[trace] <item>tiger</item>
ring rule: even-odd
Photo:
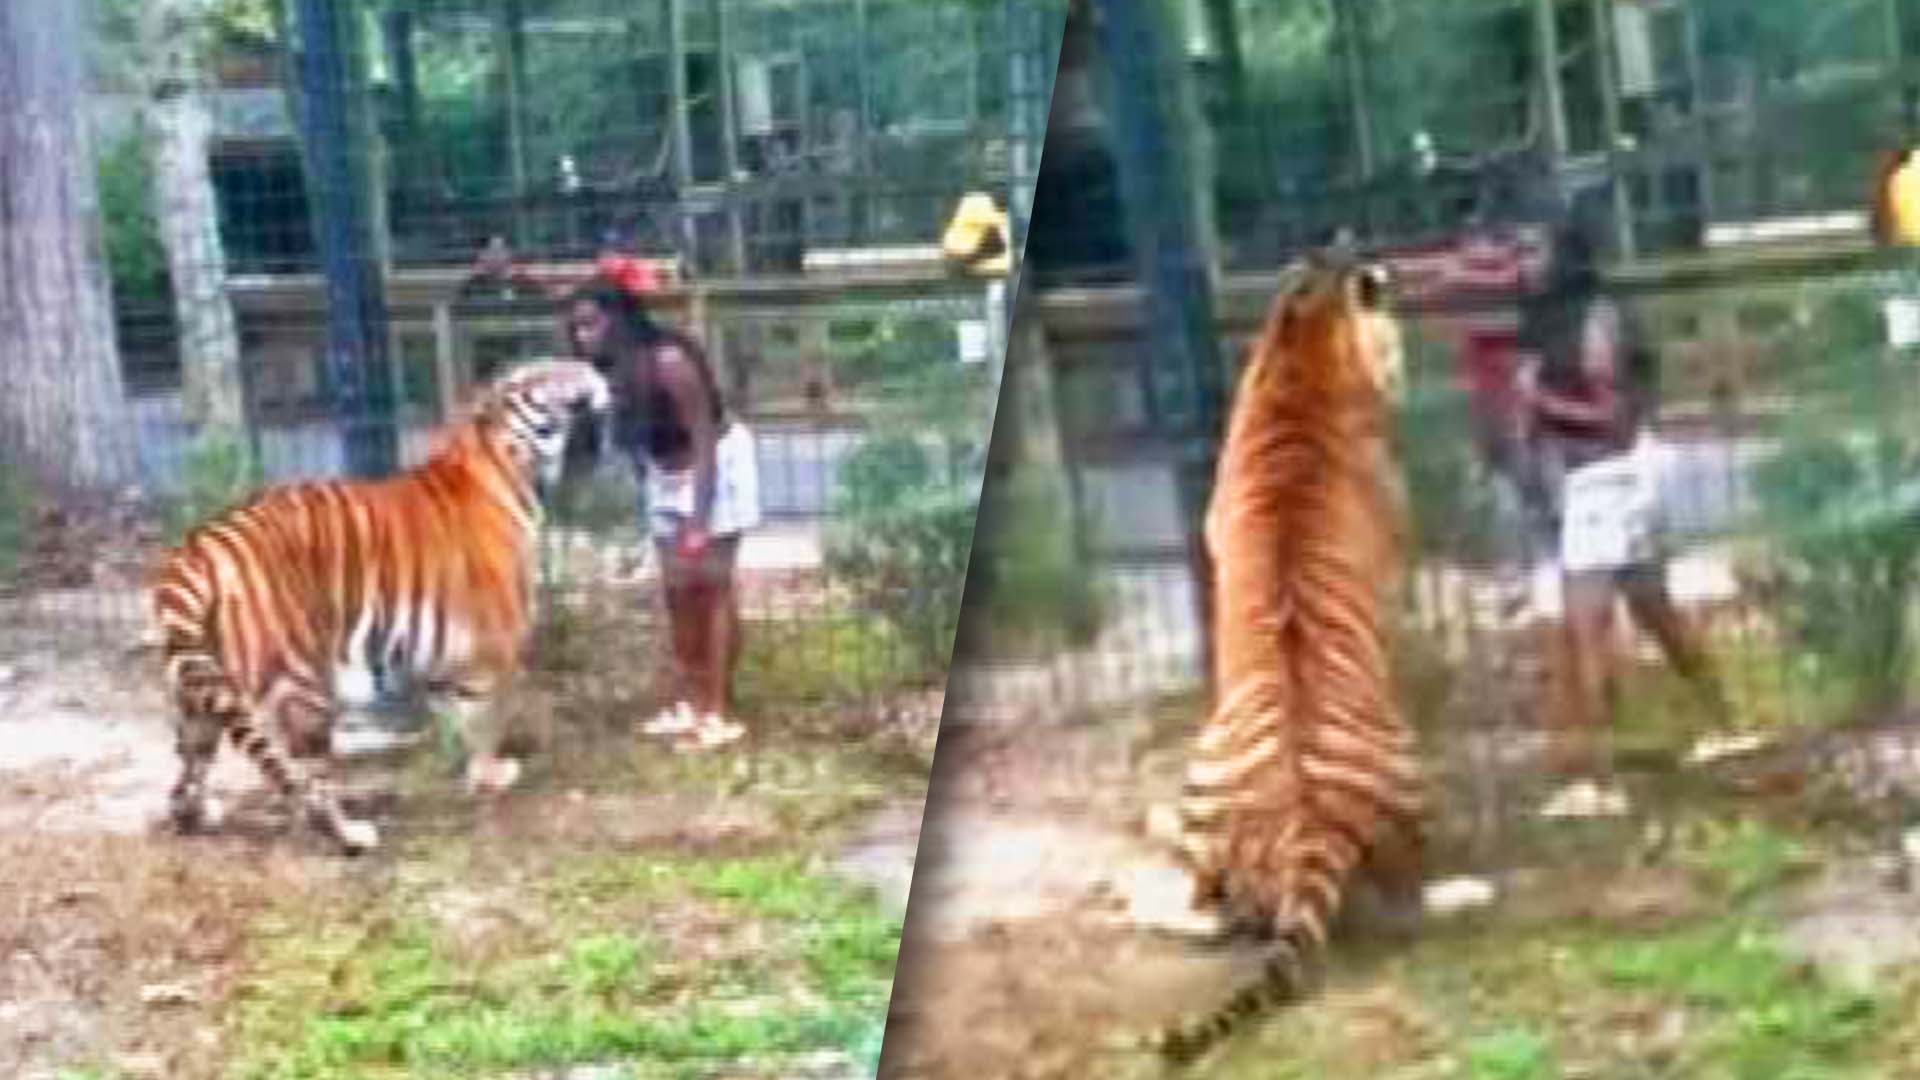
[[[1220,913],[1232,928],[1252,931],[1266,942],[1259,976],[1234,991],[1220,1009],[1165,1026],[1148,1040],[1174,1062],[1191,1062],[1264,1006],[1291,1003],[1310,992],[1311,977],[1352,878],[1363,869],[1397,901],[1413,897],[1422,856],[1425,801],[1413,733],[1391,701],[1384,607],[1396,574],[1407,507],[1389,442],[1389,412],[1404,383],[1400,325],[1388,306],[1389,279],[1383,269],[1337,249],[1314,253],[1287,270],[1237,385],[1201,534],[1212,564],[1214,705],[1192,740],[1180,797],[1178,855],[1191,881],[1194,910]]]
[[[182,834],[216,827],[222,812],[205,785],[223,734],[250,758],[275,788],[351,856],[377,848],[380,836],[373,822],[347,816],[328,777],[336,715],[342,704],[371,704],[385,678],[419,685],[468,746],[466,782],[470,793],[498,794],[516,783],[520,762],[498,756],[489,726],[492,700],[517,671],[532,619],[537,535],[544,517],[543,498],[560,479],[567,439],[577,414],[603,418],[612,406],[609,385],[589,364],[569,360],[543,360],[521,365],[481,391],[461,416],[444,427],[427,461],[380,481],[310,481],[278,486],[192,529],[179,544],[162,554],[148,582],[147,603],[161,646],[175,718],[179,775],[170,792],[170,821]]]

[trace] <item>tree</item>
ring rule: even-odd
[[[125,403],[100,231],[94,158],[86,98],[84,7],[66,0],[9,0],[0,6],[0,127],[0,365],[6,369],[7,392],[0,396],[0,443],[41,481],[65,487],[103,491],[132,483],[137,473],[124,422]]]
[[[143,118],[152,141],[155,216],[166,252],[179,334],[186,410],[190,422],[203,429],[240,429],[245,421],[240,349],[234,314],[227,293],[227,261],[219,229],[217,197],[208,163],[213,118],[207,100],[207,61],[216,30],[217,0],[148,0],[138,8],[138,50]]]

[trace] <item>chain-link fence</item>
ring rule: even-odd
[[[1236,13],[1239,59],[1197,65],[1214,130],[1192,140],[1198,201],[1191,236],[1218,236],[1203,353],[1216,348],[1228,384],[1262,319],[1284,256],[1341,228],[1396,269],[1408,329],[1410,390],[1395,411],[1415,530],[1397,619],[1401,700],[1424,728],[1437,733],[1436,767],[1466,770],[1444,790],[1474,803],[1480,776],[1501,774],[1536,795],[1574,695],[1557,562],[1558,536],[1541,540],[1484,438],[1523,365],[1537,351],[1527,335],[1559,238],[1586,221],[1607,249],[1603,290],[1619,298],[1655,358],[1654,474],[1663,549],[1659,571],[1685,622],[1703,639],[1731,707],[1715,717],[1644,623],[1615,619],[1627,664],[1614,692],[1612,745],[1627,756],[1640,744],[1736,736],[1791,743],[1805,734],[1860,723],[1910,748],[1902,712],[1912,690],[1912,280],[1899,257],[1876,250],[1867,235],[1874,152],[1893,142],[1905,104],[1897,35],[1903,4],[1807,5],[1805,49],[1792,62],[1766,51],[1786,30],[1717,4],[1196,5]],[[1194,408],[1182,389],[1197,378],[1170,368],[1154,288],[1094,279],[1146,277],[1138,211],[1040,237],[1010,356],[1006,408],[979,533],[948,723],[1076,714],[1136,716],[1159,700],[1203,713],[1209,641],[1196,550],[1199,508],[1212,478],[1192,464],[1210,459],[1224,418]],[[1087,159],[1122,160],[1131,122],[1098,72],[1112,63],[1089,30],[1084,64],[1095,105],[1117,134],[1062,118],[1076,152],[1061,167],[1083,178]],[[1844,99],[1872,105],[1842,123],[1783,129],[1761,117]],[[1409,153],[1420,132],[1452,151],[1493,153],[1456,176],[1444,158],[1419,169]],[[1530,58],[1549,14],[1565,84],[1551,91]],[[1660,175],[1690,169],[1699,187],[1686,205],[1662,203]],[[1909,748],[1880,763],[1911,795],[1917,775]],[[1677,160],[1682,137],[1665,124],[1720,124]],[[1480,822],[1512,822],[1511,805],[1478,806]],[[1343,33],[1365,34],[1364,62],[1340,48]]]

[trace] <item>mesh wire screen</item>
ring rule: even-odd
[[[1876,155],[1897,144],[1911,106],[1901,56],[1912,13],[1899,4],[1787,5],[1763,13],[1733,4],[1186,4],[1189,67],[1207,124],[1191,176],[1217,239],[1211,301],[1222,368],[1236,372],[1289,256],[1344,229],[1398,270],[1412,378],[1395,437],[1415,522],[1395,641],[1407,708],[1439,741],[1442,770],[1548,738],[1567,706],[1556,539],[1530,535],[1522,506],[1483,442],[1486,413],[1511,375],[1524,310],[1568,221],[1587,221],[1606,249],[1607,286],[1638,322],[1657,361],[1656,468],[1667,587],[1720,669],[1736,727],[1775,734],[1896,720],[1911,688],[1911,390],[1917,373],[1908,312],[1915,281],[1904,257],[1874,249],[1866,225]],[[1155,412],[1168,364],[1136,253],[1141,224],[1125,213],[1037,218],[954,677],[949,724],[1043,716],[1135,717],[1170,698],[1190,721],[1204,710],[1207,632],[1194,540],[1211,477],[1191,466],[1218,445],[1219,420]],[[1114,175],[1130,123],[1097,34],[1069,32],[1038,203]],[[1626,667],[1612,714],[1620,747],[1704,732],[1714,724],[1641,623],[1614,621]],[[1547,90],[1536,57],[1548,37],[1558,50],[1558,87]],[[1518,775],[1529,792],[1548,778],[1546,761],[1524,755]],[[1511,821],[1505,803],[1480,807],[1485,821]],[[1493,795],[1462,781],[1467,801]]]

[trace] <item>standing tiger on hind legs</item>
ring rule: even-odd
[[[1149,1041],[1175,1063],[1195,1060],[1262,1006],[1290,1002],[1306,993],[1343,898],[1363,872],[1397,908],[1418,902],[1424,799],[1412,732],[1392,702],[1382,605],[1396,571],[1403,502],[1388,443],[1390,406],[1402,383],[1400,326],[1388,309],[1386,273],[1341,253],[1325,253],[1289,270],[1249,358],[1231,409],[1204,531],[1213,569],[1214,707],[1192,743],[1182,795],[1180,853],[1192,882],[1191,906],[1264,940],[1261,974],[1209,1014],[1168,1026]]]
[[[342,704],[368,704],[387,678],[424,687],[430,706],[450,720],[466,743],[468,789],[495,796],[517,781],[520,763],[501,757],[491,704],[517,672],[533,620],[535,556],[544,499],[560,478],[564,447],[577,414],[607,414],[612,399],[605,379],[583,362],[550,359],[520,366],[483,391],[466,416],[442,430],[439,447],[425,463],[383,480],[310,482],[277,487],[191,531],[178,547],[162,555],[147,596],[162,639],[167,679],[176,710],[180,773],[170,798],[171,820],[184,832],[217,825],[220,808],[205,789],[209,768],[224,735],[252,759],[282,796],[292,800],[335,842],[352,854],[378,846],[377,827],[345,813],[329,776],[336,716]]]

